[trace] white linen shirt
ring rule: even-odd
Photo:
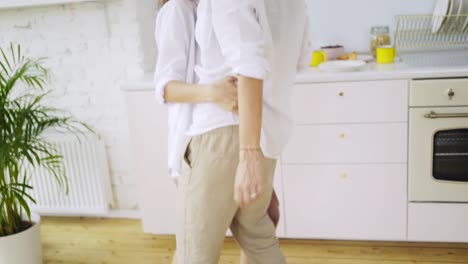
[[[197,58],[197,47],[195,39],[196,1],[184,0],[171,0],[164,5],[159,12],[156,21],[155,35],[158,51],[158,58],[154,77],[156,97],[159,103],[166,103],[164,99],[164,90],[166,85],[171,81],[180,81],[190,83],[195,83],[196,81],[194,70]],[[190,138],[186,134],[191,123],[193,108],[193,104],[185,103],[167,103],[168,107],[168,162],[169,172],[172,177],[176,178],[180,175],[184,154]]]
[[[231,75],[241,75],[264,80],[263,99],[263,115],[261,135],[261,147],[265,156],[272,158],[278,158],[290,136],[293,123],[291,115],[290,103],[293,83],[296,73],[299,69],[307,66],[311,55],[311,49],[309,37],[309,23],[306,13],[305,0],[200,0],[197,10],[196,37],[200,50],[200,60],[195,69],[201,83],[210,83]],[[233,113],[225,111],[214,103],[205,103],[194,106],[193,121],[188,133],[192,136],[199,135],[220,127],[239,124],[239,117]]]

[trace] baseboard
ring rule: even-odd
[[[108,214],[100,216],[98,217],[107,218],[114,218],[133,219],[141,219],[141,215],[139,210],[133,210],[115,209],[111,209],[113,210],[109,210]]]
[[[79,213],[64,213],[46,212],[42,212],[38,213],[42,216],[61,217],[74,217],[97,218],[109,218],[132,219],[141,219],[141,215],[139,210],[135,210],[115,209],[111,209],[106,213],[95,213],[97,214],[89,213],[85,214]]]

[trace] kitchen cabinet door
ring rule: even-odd
[[[416,80],[411,82],[410,95],[410,104],[412,107],[431,106],[440,106],[444,107],[451,106],[468,106],[468,78],[461,78],[459,79],[428,80]]]
[[[404,80],[397,80],[393,81],[348,82],[340,83],[300,84],[296,85],[294,90],[292,103],[293,107],[293,116],[297,125],[316,124],[349,123],[392,122],[406,122],[408,110],[408,81]]]
[[[283,165],[283,172],[286,219],[286,232],[288,238],[327,239],[372,240],[406,240],[407,205],[406,184],[406,165],[402,164],[393,165],[323,165],[319,166],[305,165]]]
[[[294,127],[293,135],[282,156],[283,162],[287,164],[312,164],[335,163],[407,163],[407,123],[391,123],[389,124],[366,124],[344,125],[299,126]]]
[[[408,211],[408,241],[414,241],[437,242],[459,242],[464,243],[468,242],[468,227],[467,223],[468,215],[468,204],[464,203],[410,203]]]
[[[163,234],[175,234],[176,211],[175,209],[176,187],[168,172],[167,165],[167,113],[166,107],[158,104],[154,97],[154,93],[151,91],[131,91],[126,94],[129,123],[130,140],[132,153],[132,174],[136,179],[139,191],[139,207],[142,219],[143,229],[146,233]]]

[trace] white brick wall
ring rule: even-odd
[[[311,23],[312,43],[314,48],[320,48],[321,46],[343,44],[348,51],[354,51],[369,52],[370,46],[370,30],[372,26],[379,25],[389,25],[392,31],[395,29],[395,16],[406,14],[430,14],[435,4],[435,0],[414,1],[402,0],[354,0],[350,1],[338,0],[306,0],[308,6]]]
[[[137,207],[135,180],[129,168],[129,149],[127,119],[124,98],[119,86],[122,80],[142,73],[145,64],[151,63],[152,58],[147,58],[146,63],[143,62],[142,44],[140,40],[142,35],[139,30],[138,10],[145,1],[127,0],[115,0],[102,3],[82,3],[43,7],[35,7],[11,10],[0,10],[0,45],[4,47],[10,42],[19,43],[26,49],[28,54],[39,57],[48,56],[47,62],[53,76],[53,85],[58,106],[69,110],[78,118],[89,123],[101,134],[106,142],[117,209],[132,209]],[[152,45],[145,43],[146,48]]]

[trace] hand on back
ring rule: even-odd
[[[230,76],[217,82],[212,85],[212,92],[215,103],[225,110],[231,112],[238,113],[238,95],[237,82],[237,78]]]

